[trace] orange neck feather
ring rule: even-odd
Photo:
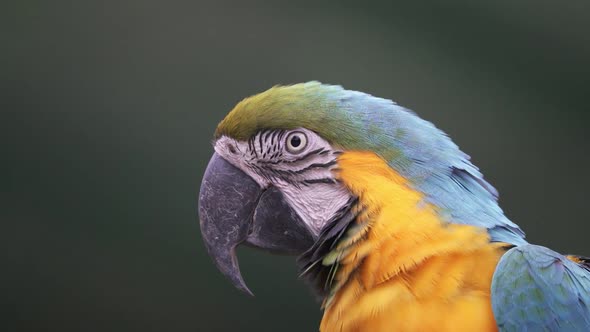
[[[482,331],[495,330],[495,322],[491,311],[490,286],[494,269],[502,253],[502,244],[489,242],[489,237],[485,230],[473,226],[443,223],[437,215],[436,208],[423,200],[423,195],[411,188],[406,180],[387,165],[385,161],[373,153],[363,152],[346,152],[339,157],[337,175],[339,179],[359,200],[357,223],[361,229],[339,243],[336,248],[337,258],[328,258],[338,262],[338,268],[330,295],[325,302],[325,311],[320,330],[326,332],[330,331],[451,330],[473,330]]]

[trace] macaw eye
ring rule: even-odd
[[[288,152],[295,154],[300,152],[304,150],[307,144],[307,138],[304,133],[300,132],[293,132],[288,135],[286,139],[286,148]]]

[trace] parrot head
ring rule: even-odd
[[[475,224],[486,228],[492,240],[516,243],[524,241],[522,231],[504,216],[496,201],[498,193],[483,178],[479,171],[444,133],[410,111],[386,99],[317,82],[309,82],[287,86],[277,86],[240,102],[217,127],[214,140],[214,152],[203,177],[199,197],[200,226],[205,246],[217,267],[239,289],[251,294],[241,276],[236,255],[236,246],[243,244],[278,253],[301,255],[338,236],[350,222],[357,195],[339,179],[339,157],[348,151],[366,151],[376,155],[407,180],[413,188],[424,195],[424,200],[436,207],[441,219],[453,223]]]

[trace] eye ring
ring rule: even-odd
[[[299,153],[304,150],[307,145],[308,140],[306,136],[303,132],[297,131],[291,133],[287,135],[286,139],[285,144],[287,151],[293,154],[295,154]]]

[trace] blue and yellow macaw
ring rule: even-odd
[[[563,255],[547,248],[527,243],[523,231],[506,217],[497,203],[498,194],[463,152],[441,131],[412,112],[388,100],[330,85],[310,82],[288,86],[277,86],[240,102],[216,128],[214,145],[215,152],[204,175],[199,196],[199,210],[202,234],[206,248],[217,266],[239,289],[249,292],[240,274],[235,252],[236,245],[244,244],[272,251],[297,255],[302,276],[322,299],[324,314],[319,331],[590,331],[590,265],[584,257]]]

